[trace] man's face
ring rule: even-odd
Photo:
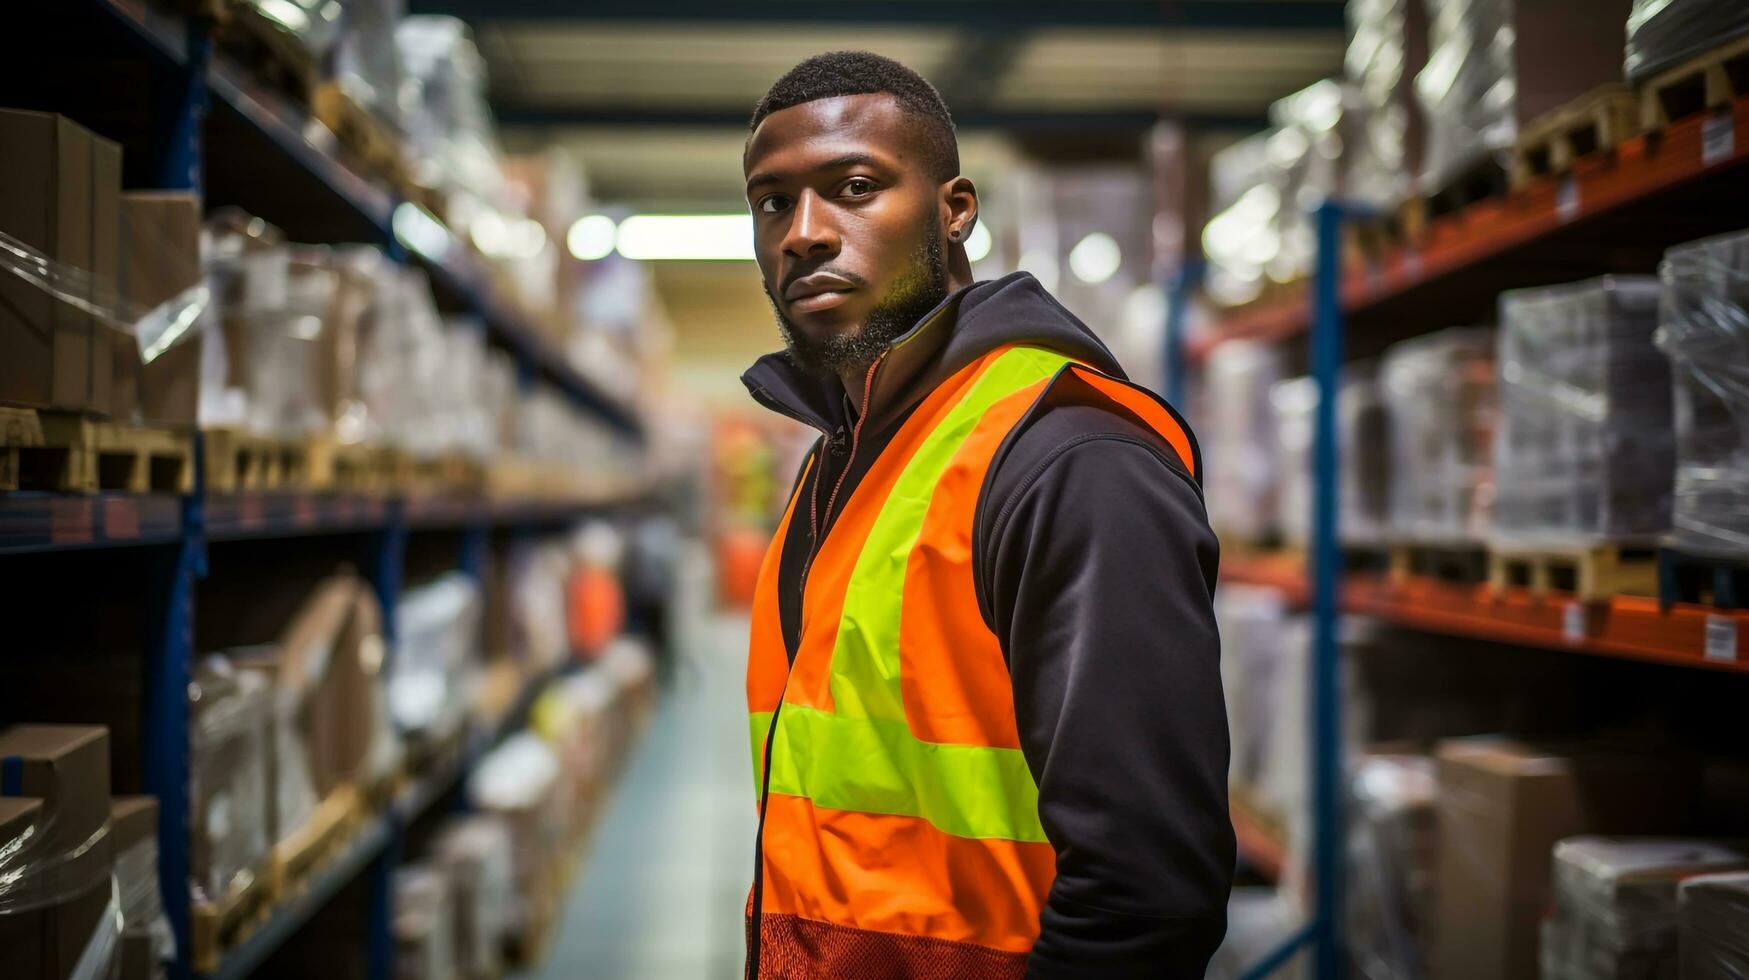
[[[756,254],[765,286],[792,354],[804,368],[834,374],[869,362],[948,294],[940,231],[940,187],[930,176],[915,135],[917,125],[888,94],[867,94],[819,100],[774,112],[761,121],[746,151],[747,196],[754,216]]]

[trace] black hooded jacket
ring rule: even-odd
[[[1211,605],[1219,554],[1197,483],[1153,429],[1066,377],[1016,427],[994,459],[974,520],[974,570],[981,614],[1000,641],[1010,669],[1022,749],[1038,786],[1041,823],[1057,854],[1057,874],[1028,965],[1028,978],[1199,978],[1223,936],[1235,854],[1226,796],[1228,740],[1219,673],[1219,641]],[[874,371],[862,427],[838,379],[803,373],[782,352],[762,358],[742,377],[756,401],[822,431],[815,474],[795,509],[779,568],[780,620],[791,660],[799,644],[804,569],[817,543],[810,527],[810,491],[822,538],[873,461],[923,397],[958,370],[1000,345],[1025,344],[1051,348],[1118,378],[1124,375],[1105,346],[1026,272],[961,288],[893,345]]]

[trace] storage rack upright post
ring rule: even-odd
[[[489,501],[484,498],[393,498],[288,492],[207,493],[199,435],[195,436],[195,486],[190,494],[0,492],[0,559],[15,569],[30,561],[89,563],[94,579],[110,555],[138,558],[147,572],[136,597],[143,634],[142,783],[160,801],[159,882],[177,946],[172,979],[248,977],[334,896],[368,869],[370,894],[362,965],[341,974],[388,980],[393,976],[392,881],[406,826],[454,790],[483,751],[526,716],[533,698],[557,670],[531,680],[494,731],[474,733],[456,761],[419,774],[299,892],[278,905],[206,975],[191,966],[189,688],[195,655],[196,584],[208,573],[208,543],[244,549],[353,536],[361,543],[349,552],[381,600],[388,651],[392,650],[409,541],[429,532],[456,537],[455,570],[483,578],[494,531],[517,534],[564,528],[581,517],[633,501],[626,494],[589,502]],[[39,24],[17,27],[3,47],[9,63],[0,76],[0,105],[60,112],[123,144],[128,186],[196,191],[206,207],[234,203],[284,229],[293,241],[375,243],[395,260],[422,264],[444,306],[477,315],[491,343],[512,353],[522,387],[550,386],[634,444],[644,439],[637,416],[589,383],[515,308],[493,292],[480,268],[441,223],[352,166],[311,130],[306,115],[214,49],[210,22],[146,0],[71,0],[32,12]],[[114,77],[72,79],[99,66],[124,66]]]

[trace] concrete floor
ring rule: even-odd
[[[613,795],[568,903],[549,961],[538,971],[521,975],[528,980],[730,980],[741,975],[744,951],[742,915],[750,882],[756,822],[746,732],[743,678],[747,624],[744,616],[681,616],[695,625],[682,631],[677,681],[661,701],[654,722]]]

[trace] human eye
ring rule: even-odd
[[[841,195],[853,198],[866,197],[877,189],[875,184],[871,179],[860,177],[854,177],[845,182],[841,191]]]
[[[782,195],[774,194],[761,198],[755,207],[760,213],[773,214],[781,212],[788,204],[788,199]]]

